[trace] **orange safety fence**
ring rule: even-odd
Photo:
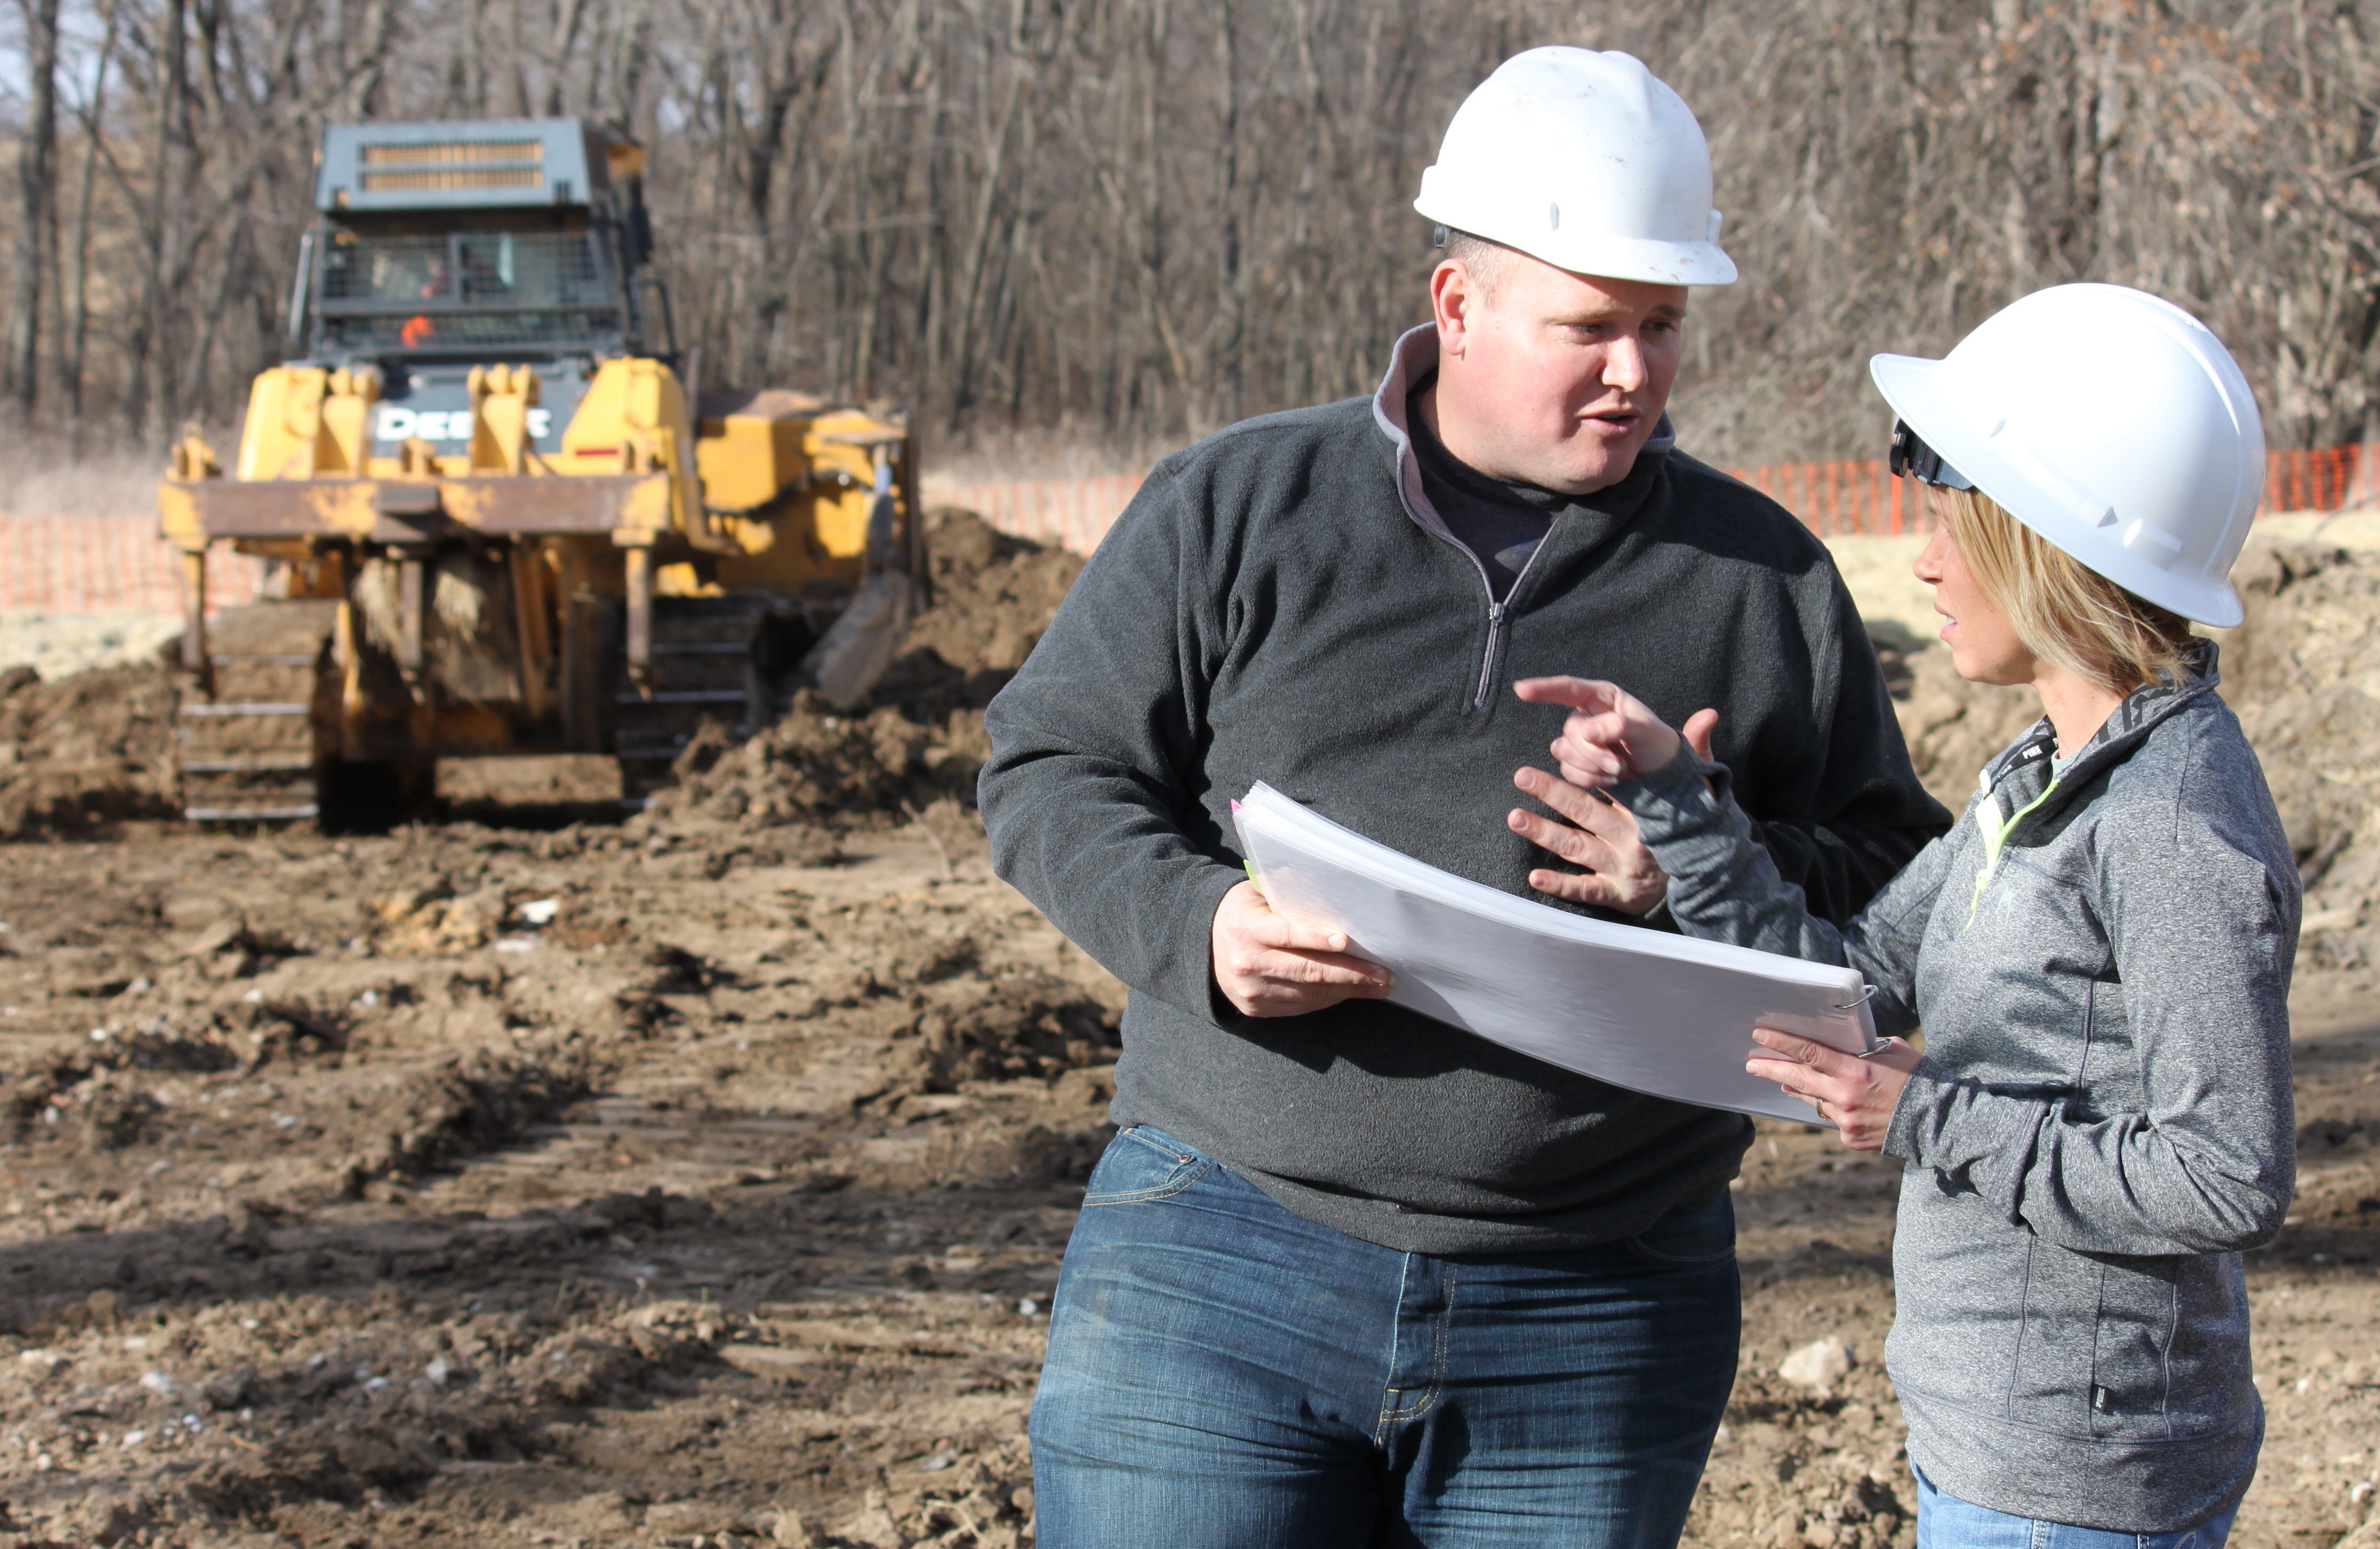
[[[1820,536],[1889,536],[1926,529],[1923,501],[1910,480],[1891,477],[1881,460],[1851,460],[1831,462],[1776,465],[1726,470],[1733,477],[1771,497]]]
[[[1771,465],[1729,469],[1728,473],[1767,494],[1822,537],[1916,535],[1930,529],[1923,501],[1911,481],[1890,476],[1883,460],[1867,459]],[[955,504],[976,511],[997,530],[1090,553],[1142,483],[1139,475],[1056,480],[945,483],[928,478],[923,488],[928,504]],[[2271,452],[2259,514],[2308,510],[2330,511],[2380,498],[2380,487],[2368,490],[2359,482],[2362,447],[2352,445]],[[2380,462],[2374,462],[2374,480],[2380,485]]]
[[[1776,465],[1727,470],[1733,476],[1769,495],[1822,537],[1894,535],[1929,530],[1923,504],[1909,480],[1892,478],[1880,459],[1857,461]],[[2358,486],[2363,447],[2352,445],[2269,452],[2259,515],[2295,511],[2331,511],[2371,501],[2376,493]]]
[[[179,551],[160,539],[155,516],[46,516],[0,515],[0,609],[77,614],[123,610],[172,614],[179,611]],[[209,557],[207,591],[210,607],[236,606],[256,599],[263,578],[264,562],[219,549]]]
[[[2351,444],[2324,448],[2268,453],[2265,487],[2259,514],[2293,511],[2336,511],[2352,505],[2370,504],[2380,492],[2365,487],[2361,478],[2365,445]]]
[[[176,552],[158,537],[153,516],[63,517],[0,515],[0,609],[79,613],[118,610],[168,613],[179,611]],[[1912,533],[1927,530],[1923,503],[1911,481],[1891,478],[1879,459],[1767,465],[1728,471],[1767,494],[1823,538]],[[1061,479],[957,483],[928,477],[921,491],[928,505],[956,504],[977,511],[997,530],[1089,554],[1143,483],[1140,474]],[[2361,445],[2270,452],[2260,514],[2303,510],[2330,511],[2380,500],[2380,458],[2366,471]],[[212,608],[255,600],[263,585],[264,562],[218,550],[209,560],[208,592]]]

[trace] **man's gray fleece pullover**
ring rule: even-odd
[[[1858,968],[1869,983],[1880,1032],[1924,1024],[1925,1055],[1892,1113],[1885,1151],[1904,1163],[1894,1256],[1897,1315],[1887,1350],[1918,1468],[1950,1495],[2007,1513],[2094,1529],[2159,1533],[2195,1526],[2240,1499],[2252,1478],[2263,1425],[2251,1364],[2241,1253],[2275,1235],[2293,1192],[2294,1150],[2287,998],[2301,901],[2297,871],[2256,758],[2215,688],[2214,647],[2203,646],[2191,682],[2136,691],[2062,769],[2053,769],[2050,725],[2043,721],[1991,762],[1961,821],[1927,849],[1843,931],[1815,918],[1755,843],[1718,770],[1711,787],[1690,753],[1651,778],[1620,787],[1671,881],[1670,906],[1688,933]]]
[[[1749,1138],[1741,1117],[1633,1095],[1543,1064],[1397,1007],[1366,1000],[1286,1020],[1243,1018],[1212,988],[1208,935],[1218,902],[1245,874],[1230,841],[1229,802],[1259,780],[1421,861],[1523,896],[1546,856],[1507,828],[1517,767],[1547,764],[1562,711],[1518,702],[1508,685],[1518,676],[1574,672],[1625,678],[1672,717],[1718,707],[1717,755],[1734,769],[1775,862],[1835,918],[1848,916],[1948,821],[1913,778],[1872,648],[1822,546],[1766,497],[1675,452],[1647,451],[1623,481],[1561,512],[1503,603],[1493,603],[1478,563],[1428,508],[1403,428],[1407,392],[1436,362],[1427,329],[1406,335],[1378,397],[1256,418],[1163,460],[1088,563],[1028,660],[987,712],[993,750],[978,787],[998,870],[1130,988],[1113,1119],[1157,1126],[1218,1158],[1305,1216],[1398,1251],[1447,1253],[1573,1248],[1640,1233],[1666,1210],[1723,1191]]]

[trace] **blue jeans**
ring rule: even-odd
[[[1441,1256],[1391,1251],[1302,1218],[1215,1161],[1146,1126],[1119,1133],[1094,1169],[1052,1305],[1049,1349],[1030,1422],[1039,1549],[1106,1549],[1158,1542],[1172,1549],[1669,1549],[1679,1536],[1733,1379],[1741,1313],[1729,1197],[1672,1210],[1638,1238],[1576,1252]]]
[[[2018,1517],[1970,1503],[1941,1492],[1912,1466],[1918,1488],[1917,1549],[2222,1549],[2237,1509],[2233,1507],[2192,1528],[2159,1533],[2128,1532],[2078,1527]]]

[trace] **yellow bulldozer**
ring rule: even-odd
[[[928,584],[906,420],[787,390],[700,393],[695,359],[678,350],[665,289],[652,272],[639,146],[577,119],[335,125],[320,145],[315,206],[289,308],[293,359],[257,377],[230,467],[192,430],[176,447],[160,494],[162,531],[181,552],[187,681],[178,723],[183,807],[194,821],[272,821],[325,817],[327,807],[637,805],[706,717],[757,729],[798,684],[855,702],[889,660]],[[264,599],[208,613],[207,566],[219,547],[268,561]]]

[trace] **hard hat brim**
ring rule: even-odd
[[[1564,271],[1590,278],[1607,278],[1654,284],[1712,286],[1732,284],[1740,277],[1735,264],[1715,242],[1616,236],[1584,232],[1567,239],[1558,231],[1523,240],[1480,229],[1498,225],[1491,213],[1467,211],[1455,204],[1430,198],[1428,189],[1414,203],[1415,210],[1436,224],[1513,248]]]
[[[1893,409],[1947,462],[2028,528],[2095,574],[2190,620],[2221,629],[2240,624],[2245,610],[2229,581],[2209,582],[2146,565],[2120,547],[2121,524],[2089,493],[2060,485],[2054,472],[2006,454],[1991,441],[1995,427],[1971,425],[1944,391],[1939,360],[1878,353],[1870,359],[1871,379]]]

